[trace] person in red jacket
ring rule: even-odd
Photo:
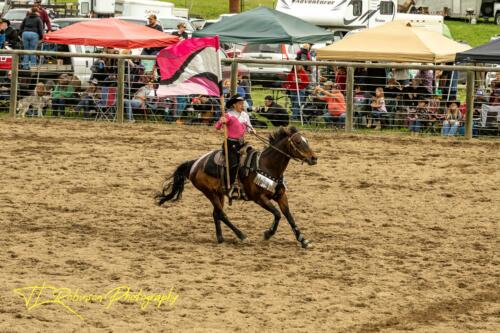
[[[42,6],[42,1],[40,0],[35,0],[34,2],[34,6],[38,8],[38,11],[40,18],[42,21],[48,32],[49,32],[53,29],[52,28],[49,16],[47,12]]]
[[[309,76],[302,65],[296,65],[296,71],[297,75],[295,75],[295,70],[293,67],[287,77],[283,87],[287,89],[287,93],[291,101],[292,115],[292,120],[296,120],[300,119],[300,106],[305,103],[305,91],[309,84],[310,83]]]

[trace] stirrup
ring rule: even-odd
[[[228,195],[230,199],[235,200],[239,199],[241,195],[241,191],[239,185],[235,183],[230,190]]]

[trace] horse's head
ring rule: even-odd
[[[281,128],[270,136],[270,142],[272,145],[281,142],[286,150],[286,153],[290,155],[290,157],[306,162],[310,165],[314,165],[317,164],[317,158],[316,156],[310,147],[308,141],[303,134],[299,132],[297,128],[292,126],[293,127]]]

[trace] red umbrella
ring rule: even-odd
[[[104,47],[128,49],[158,47],[163,47],[177,43],[179,40],[177,36],[170,35],[148,27],[135,24],[115,18],[108,18],[106,19],[92,20],[80,22],[66,27],[57,31],[45,34],[43,40],[50,43],[63,44],[100,46]]]

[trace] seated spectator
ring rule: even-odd
[[[500,105],[500,81],[493,81],[491,85],[492,89],[489,99],[489,104],[493,106]]]
[[[280,105],[276,103],[273,99],[270,95],[265,97],[264,102],[264,107],[260,107],[255,111],[259,114],[270,120],[272,125],[277,127],[280,126],[286,127],[289,123],[289,115],[287,111]]]
[[[417,78],[420,87],[422,87],[426,90],[427,94],[432,94],[433,86],[433,82],[434,78],[432,70],[419,70],[415,78],[416,80]]]
[[[45,84],[41,82],[36,84],[33,94],[29,96],[22,98],[18,103],[18,107],[19,113],[21,117],[25,117],[31,106],[32,107],[37,110],[38,117],[42,117],[44,108],[50,105],[50,96],[47,92],[45,88]]]
[[[318,86],[313,90],[313,94],[318,96],[320,100],[326,101],[327,105],[327,112],[323,115],[326,122],[333,125],[338,124],[341,126],[343,126],[345,122],[345,117],[346,107],[345,100],[344,96],[340,90],[336,87],[332,81],[327,81],[324,85],[324,89]]]
[[[231,83],[230,79],[227,79],[223,81],[223,90],[224,98],[229,99],[231,96]],[[237,84],[236,93],[244,98],[245,98],[246,94],[246,93],[245,89],[241,86]],[[245,99],[244,106],[244,110],[248,110],[249,106],[248,102]]]
[[[250,81],[248,76],[246,75],[242,75],[238,82],[238,86],[242,88],[242,89],[245,93],[246,94],[242,95],[250,108],[253,106],[253,103],[251,95],[251,81]]]
[[[83,110],[83,118],[89,120],[90,110],[95,109],[101,98],[101,91],[98,87],[98,83],[97,79],[94,79],[89,82],[89,87],[83,92],[79,94],[81,98],[75,109],[77,111]]]
[[[372,99],[371,108],[372,108],[371,117],[368,122],[367,128],[371,128],[374,121],[376,126],[375,128],[377,130],[381,130],[381,120],[382,114],[387,113],[384,96],[384,91],[382,87],[377,87],[375,91],[375,95]]]
[[[420,133],[421,129],[425,124],[425,122],[428,118],[428,101],[422,95],[418,101],[418,104],[416,108],[412,109],[408,116],[408,122],[409,128],[411,135],[417,135]]]
[[[204,95],[200,95],[200,96],[192,101],[192,106],[194,110],[198,117],[192,119],[191,122],[193,124],[203,124],[208,125],[212,124],[215,120],[216,116],[216,108],[215,104],[212,99],[208,96]]]
[[[461,113],[459,109],[460,105],[460,101],[451,101],[447,103],[447,109],[443,123],[442,132],[442,136],[454,136],[459,128],[462,117]]]
[[[52,116],[58,117],[59,115],[64,116],[65,114],[65,107],[69,99],[73,96],[74,90],[73,84],[71,86],[70,80],[67,74],[63,74],[59,76],[58,84],[56,84],[52,93]]]
[[[154,82],[150,81],[145,85],[138,90],[134,95],[133,99],[128,99],[124,100],[124,105],[127,112],[128,119],[130,122],[134,122],[133,113],[133,108],[140,108],[142,109],[146,107],[152,107],[152,105],[148,105],[147,102],[148,97],[155,95],[155,91]]]
[[[428,94],[427,89],[419,85],[419,80],[415,78],[411,80],[410,86],[406,87],[403,89],[404,97],[404,103],[407,108],[414,108],[418,105],[418,100],[420,100],[420,96],[427,97]]]

